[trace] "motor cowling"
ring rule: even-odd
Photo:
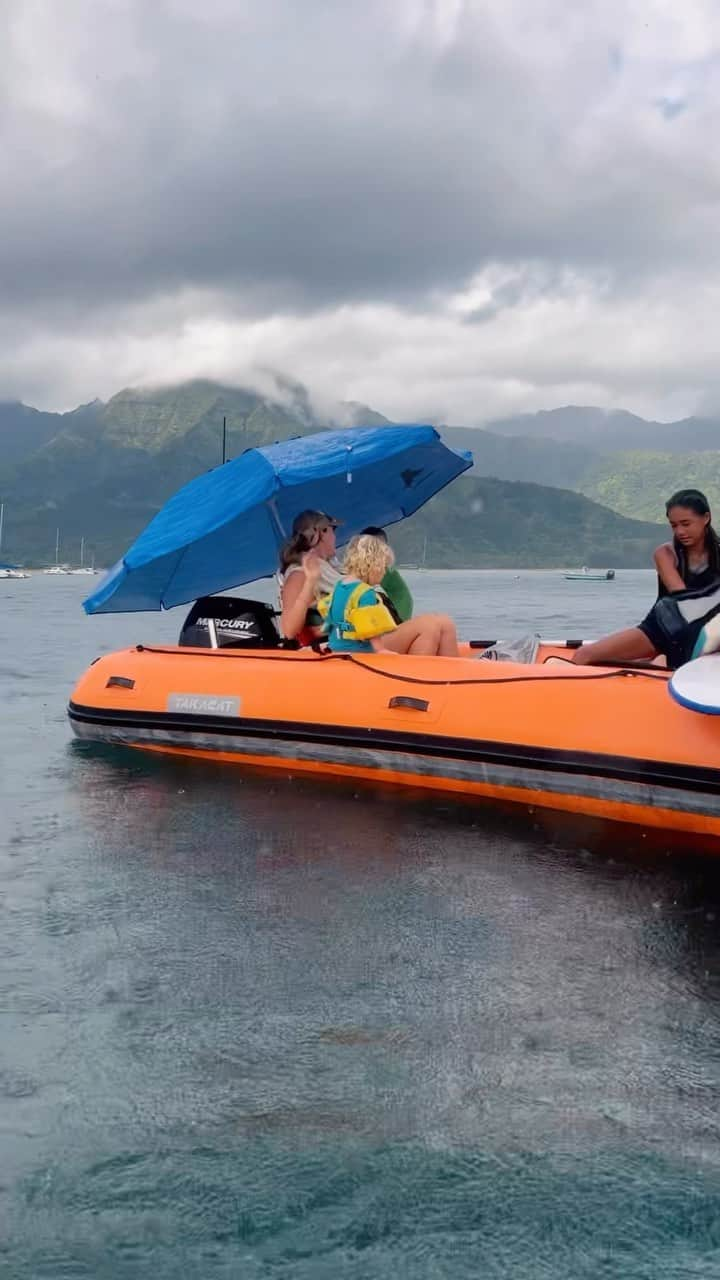
[[[272,606],[260,601],[228,596],[201,597],[191,608],[180,633],[179,645],[189,647],[218,648],[276,648],[281,645],[281,639]]]

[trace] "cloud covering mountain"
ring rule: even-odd
[[[720,161],[715,144],[720,104],[720,12],[711,0],[634,4],[597,0],[570,7],[561,0],[364,0],[203,0],[4,0],[0,49],[0,399],[17,397],[51,408],[69,407],[92,389],[105,397],[119,384],[207,376],[265,389],[275,370],[318,388],[320,396],[381,403],[394,418],[435,417],[468,423],[557,403],[623,404],[637,413],[665,418],[712,410],[720,398],[716,356],[720,286]]]

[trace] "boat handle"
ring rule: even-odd
[[[109,677],[106,683],[106,688],[117,687],[132,689],[134,688],[135,683],[134,679],[122,676],[113,675]]]
[[[390,698],[388,705],[389,709],[410,709],[420,711],[428,711],[430,705],[428,701],[422,699],[406,696],[397,695]]]

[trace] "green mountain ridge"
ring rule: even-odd
[[[591,406],[571,406],[573,405],[486,422],[483,428],[494,434],[540,439],[546,439],[584,445],[591,439],[597,452],[607,453],[634,450],[660,450],[666,452],[681,453],[720,449],[720,423],[717,419],[695,416],[668,423],[646,420],[625,410],[606,410]]]
[[[482,429],[463,428],[443,426],[442,435],[454,448],[471,450],[475,460],[475,468],[482,474],[505,480],[524,481],[555,487],[574,489],[587,471],[595,464],[600,456],[590,447],[578,444],[565,444],[552,439],[538,439],[531,437],[507,436]]]
[[[392,529],[391,539],[399,561],[418,564],[426,536],[428,564],[441,568],[490,568],[494,567],[561,568],[573,563],[601,567],[650,567],[653,550],[666,534],[664,528],[653,523],[629,520],[569,490],[466,474],[431,500],[418,515]]]
[[[443,434],[454,447],[472,449],[477,470],[504,480],[527,481],[571,489],[629,518],[657,521],[663,520],[666,500],[679,488],[696,487],[706,493],[712,507],[720,511],[720,449],[684,453],[631,449],[604,454],[594,447],[547,438],[495,434],[487,430],[450,427],[443,429]]]
[[[8,464],[6,454],[0,464],[0,492],[7,506],[3,555],[28,563],[47,563],[53,560],[56,528],[61,530],[61,559],[77,562],[81,537],[99,563],[110,564],[125,550],[165,500],[185,482],[221,461],[222,422],[226,417],[228,457],[247,448],[349,422],[387,423],[387,419],[362,405],[345,404],[321,417],[313,417],[309,395],[294,384],[282,383],[277,401],[246,390],[200,381],[155,390],[126,388],[105,404],[98,402],[70,414],[58,415],[55,435],[43,421],[42,442]],[[597,463],[593,451],[535,441],[521,443],[488,433],[447,429],[449,441],[460,444],[456,434],[471,436],[477,456],[476,475],[463,478],[392,533],[399,557],[406,562],[418,561],[427,537],[429,564],[441,567],[564,565],[568,562],[621,566],[646,565],[663,531],[658,525],[628,520],[563,487],[562,479]],[[477,475],[514,466],[520,474],[514,479]],[[555,487],[534,483],[548,475]]]
[[[0,470],[16,464],[48,444],[63,430],[72,431],[86,426],[91,427],[96,422],[99,402],[93,402],[66,413],[58,413],[41,411],[17,401],[0,401]]]
[[[720,449],[686,454],[633,450],[606,456],[598,455],[579,479],[577,489],[587,496],[621,513],[647,519],[663,517],[666,500],[680,488],[697,488],[706,494],[712,509],[720,514]]]

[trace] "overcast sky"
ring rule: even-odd
[[[715,0],[180,0],[3,0],[0,4],[0,397],[61,409],[132,385],[205,376],[263,388],[273,370],[303,382],[320,398],[359,399],[396,418],[475,423],[502,414],[572,403],[620,406],[663,419],[720,408],[720,6]]]

